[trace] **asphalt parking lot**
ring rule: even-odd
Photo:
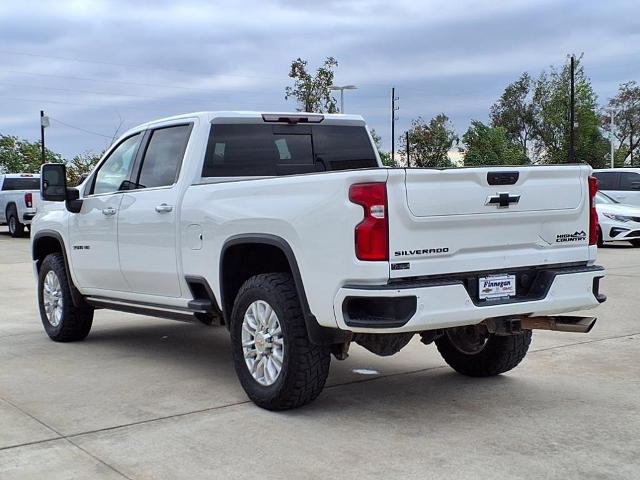
[[[99,310],[87,341],[73,344],[55,344],[44,335],[38,315],[27,239],[13,239],[0,226],[0,479],[71,479],[354,478],[567,479],[640,478],[640,251],[624,244],[600,250],[600,261],[609,271],[601,287],[610,299],[596,311],[600,320],[590,335],[544,332],[535,333],[531,351],[521,366],[506,375],[488,379],[469,379],[454,373],[443,363],[434,346],[426,347],[416,341],[394,357],[383,359],[354,346],[347,361],[333,361],[328,387],[313,405],[294,411],[272,414],[249,403],[234,375],[226,330]]]

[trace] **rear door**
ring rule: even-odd
[[[586,166],[553,167],[542,166],[525,168],[469,168],[438,170],[426,169],[406,169],[404,176],[397,170],[392,170],[388,179],[389,227],[391,277],[425,276],[476,271],[489,271],[518,267],[584,261],[588,259],[588,208],[587,179],[590,169]]]
[[[121,270],[132,292],[144,294],[172,297],[180,297],[181,291],[178,273],[178,263],[176,247],[176,238],[179,191],[178,180],[180,170],[193,124],[189,123],[164,127],[151,130],[140,163],[136,166],[132,180],[131,189],[124,193],[118,220],[118,245]]]

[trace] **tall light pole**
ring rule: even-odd
[[[617,112],[615,109],[611,108],[609,109],[610,117],[610,133],[609,133],[611,157],[611,168],[614,168],[614,154],[615,156],[614,149],[614,123],[615,115]]]
[[[575,55],[571,55],[570,62],[570,134],[569,157],[569,163],[575,163]]]
[[[354,85],[339,86],[333,85],[329,88],[334,91],[340,91],[340,113],[344,114],[345,113],[344,108],[344,90],[354,90],[358,88]]]

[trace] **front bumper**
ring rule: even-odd
[[[515,316],[546,316],[593,308],[605,301],[606,297],[599,292],[599,281],[605,274],[604,267],[584,265],[526,271],[536,275],[524,294],[506,300],[480,301],[473,289],[474,279],[487,273],[468,274],[464,280],[461,276],[413,280],[379,286],[345,286],[339,290],[334,300],[334,310],[339,328],[355,332],[383,333],[413,332],[477,324],[488,318]]]

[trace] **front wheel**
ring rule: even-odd
[[[435,340],[438,349],[446,363],[459,373],[469,376],[476,377],[494,376],[508,371],[516,367],[525,357],[531,341],[531,330],[526,330],[518,334],[502,336],[488,333],[483,325],[476,325],[447,329],[444,335]]]
[[[250,399],[260,407],[270,410],[285,410],[301,406],[314,400],[322,391],[329,371],[330,361],[330,348],[313,344],[309,338],[292,275],[280,273],[254,275],[244,283],[237,294],[231,318],[231,334],[234,365],[241,384]]]
[[[17,212],[15,206],[11,206],[7,212],[7,219],[8,227],[10,235],[14,238],[18,238],[23,236],[24,234],[25,225],[19,221]]]
[[[64,258],[60,252],[49,255],[45,258],[39,271],[38,292],[39,307],[41,319],[46,332],[51,339],[58,342],[69,342],[83,340],[89,333],[92,326],[94,309],[85,304],[78,306],[74,305],[72,298],[70,281],[67,275]]]

